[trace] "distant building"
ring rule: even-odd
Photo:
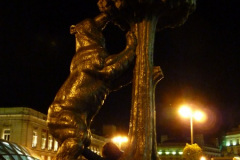
[[[34,151],[41,159],[45,160],[51,160],[52,158],[55,154],[58,148],[58,143],[48,132],[48,130],[46,120],[46,115],[44,114],[29,108],[21,107],[16,107],[12,108],[0,108],[0,128],[1,138],[8,141],[16,143],[20,145],[24,146],[30,150]]]
[[[234,128],[230,131],[226,133],[226,137],[225,135],[224,137],[223,144],[222,142],[223,147],[222,151],[224,156],[229,157],[240,157],[240,125],[236,128]]]
[[[183,160],[182,153],[183,155],[183,150],[186,144],[186,141],[182,140],[168,139],[168,138],[166,135],[162,137],[163,139],[160,144],[157,145],[158,154],[161,160],[168,160],[172,159],[177,160]]]
[[[13,142],[25,147],[29,150],[35,153],[39,159],[44,160],[51,160],[55,155],[58,149],[58,143],[52,136],[49,132],[46,121],[47,116],[44,114],[30,108],[22,107],[15,107],[13,108],[0,108],[0,138],[8,141]],[[99,154],[101,154],[102,146],[109,140],[105,138],[93,134],[92,142],[90,148],[90,149]]]
[[[172,159],[177,160],[183,160],[183,150],[186,145],[187,141],[184,139],[169,139],[167,135],[163,135],[162,137],[161,135],[161,142],[162,143],[158,144],[158,154],[161,160],[168,160]],[[203,135],[196,135],[195,138],[195,142],[202,148],[204,156],[208,158],[209,159],[213,157],[219,157],[221,156],[221,152],[219,146],[215,145],[209,145],[205,144],[204,137]],[[218,144],[217,142],[216,144]]]

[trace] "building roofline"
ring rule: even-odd
[[[47,119],[47,115],[31,108],[25,107],[9,107],[5,108],[7,107],[3,108],[1,106],[0,111],[0,116],[5,115],[29,115],[45,120]]]

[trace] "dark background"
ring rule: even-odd
[[[165,77],[158,85],[156,89],[157,127],[158,134],[169,134],[173,136],[189,136],[189,120],[183,120],[176,112],[181,103],[188,103],[205,111],[208,115],[208,121],[204,123],[194,123],[195,133],[203,133],[207,135],[221,135],[233,127],[237,127],[240,122],[240,84],[239,68],[240,56],[240,36],[239,23],[240,15],[237,0],[198,0],[197,9],[183,26],[173,29],[167,29],[156,33],[154,60],[155,65],[160,65],[164,73]],[[70,25],[75,24],[86,18],[95,17],[99,12],[95,1],[85,0],[1,0],[0,5],[0,107],[29,107],[46,114],[49,106],[54,98],[56,93],[69,74],[69,68],[70,62],[75,52],[75,39],[69,32]],[[119,131],[127,134],[131,104],[131,84],[117,92],[112,93],[106,101],[102,109],[93,122],[93,128],[96,133],[101,133],[101,124],[113,124],[117,126]],[[110,25],[104,32],[109,52],[116,53],[124,48],[124,33],[116,27]]]

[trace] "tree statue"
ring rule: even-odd
[[[61,159],[72,160],[77,158],[83,147],[89,145],[91,136],[90,129],[91,122],[103,104],[106,97],[110,92],[125,84],[118,84],[118,79],[123,76],[133,62],[136,54],[134,73],[133,77],[132,104],[129,131],[129,136],[130,142],[127,150],[120,159],[125,160],[153,160],[158,159],[156,147],[156,135],[155,94],[155,87],[163,76],[160,67],[153,67],[153,48],[156,28],[162,29],[181,25],[185,22],[189,15],[195,8],[195,0],[99,0],[98,4],[101,14],[93,19],[88,19],[81,22],[75,26],[71,26],[71,33],[75,35],[76,39],[76,53],[73,58],[71,63],[69,76],[58,92],[48,111],[48,117],[47,121],[50,132],[59,143],[60,147],[57,153],[56,159]],[[125,50],[118,54],[111,56],[107,53],[104,47],[104,39],[101,32],[110,20],[121,28],[129,31],[126,36],[127,40],[127,44]]]
[[[202,150],[196,143],[191,145],[187,143],[183,150],[183,157],[187,160],[199,160],[203,153],[202,154]]]
[[[155,86],[163,76],[160,67],[153,67],[153,49],[156,29],[173,28],[182,25],[187,19],[190,14],[195,10],[196,0],[99,0],[98,4],[100,11],[111,16],[112,22],[124,29],[134,32],[137,38],[136,59],[133,78],[132,99],[129,132],[129,145],[121,159],[126,160],[153,160],[158,159],[156,141],[156,129],[155,100]]]

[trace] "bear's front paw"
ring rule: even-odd
[[[135,34],[133,32],[129,31],[130,32],[127,32],[126,36],[127,42],[127,46],[131,46],[135,48],[137,45],[137,40]]]

